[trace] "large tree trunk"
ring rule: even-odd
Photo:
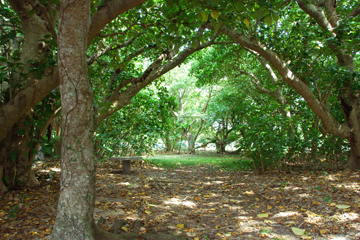
[[[73,1],[69,0],[62,0],[61,4],[58,41],[59,52],[58,57],[61,99],[63,112],[62,128],[61,173],[61,191],[58,202],[58,207],[56,219],[51,239],[71,240],[80,239],[95,239],[94,234],[94,224],[93,215],[95,204],[95,173],[94,152],[93,133],[94,129],[93,98],[92,88],[89,81],[86,58],[87,43],[87,39],[90,23],[90,1],[84,0]]]

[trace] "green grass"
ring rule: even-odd
[[[184,154],[180,155],[157,155],[153,157],[148,157],[147,162],[158,167],[175,169],[187,166],[188,167],[196,167],[203,166],[211,168],[219,168],[223,169],[230,170],[242,171],[251,169],[252,163],[250,160],[245,159],[238,155],[223,155],[212,153],[201,153],[203,154],[191,155]]]

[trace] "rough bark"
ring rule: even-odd
[[[89,81],[86,58],[87,42],[87,38],[90,25],[90,2],[86,0],[80,0],[76,1],[68,0],[61,1],[60,14],[58,44],[58,61],[60,81],[60,88],[63,116],[62,124],[61,181],[60,185],[61,191],[58,202],[58,207],[56,219],[51,239],[71,240],[78,239],[95,239],[94,234],[94,226],[93,213],[95,205],[95,171],[94,152],[93,133],[94,129],[93,106],[93,97],[92,88]]]

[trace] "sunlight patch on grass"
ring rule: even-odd
[[[207,167],[211,168],[215,170],[214,168],[219,168],[223,169],[232,170],[242,171],[251,169],[251,161],[243,159],[237,155],[222,155],[218,154],[206,155],[189,155],[186,154],[182,155],[158,155],[153,157],[149,157],[147,160],[149,163],[159,167],[171,169],[175,169],[183,167]]]

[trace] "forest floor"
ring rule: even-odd
[[[177,234],[187,239],[199,240],[204,239],[352,239],[360,239],[360,172],[296,172],[259,175],[249,172],[226,171],[211,167],[184,167],[176,169],[163,169],[147,165],[143,166],[135,165],[131,176],[115,172],[117,165],[105,162],[98,164],[97,171],[95,220],[103,229],[113,232],[115,221],[124,223],[116,230],[120,233],[131,232],[134,228],[141,233],[150,232],[160,232]],[[0,239],[41,239],[49,235],[55,220],[59,187],[59,175],[57,166],[52,166],[51,171],[40,175],[41,186],[35,189],[10,191],[0,196]]]

